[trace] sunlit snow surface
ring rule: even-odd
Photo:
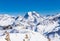
[[[21,31],[19,32],[21,33],[10,33],[10,40],[13,41],[23,41],[24,38],[27,33],[29,37],[29,41],[45,41],[43,40],[47,41],[49,40],[42,35],[40,33],[28,31],[29,30],[23,30]],[[4,35],[5,36],[0,36],[0,41],[7,41],[5,40],[6,36]]]

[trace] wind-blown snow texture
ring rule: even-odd
[[[11,16],[11,15],[4,14],[4,15],[2,14],[0,15],[0,41],[6,41],[4,40],[5,34],[4,33],[5,33],[5,31],[8,31],[10,34],[11,37],[13,36],[13,38],[11,38],[12,40],[11,41],[20,41],[21,40],[22,41],[22,39],[20,39],[21,37],[24,37],[24,35],[23,34],[27,33],[27,32],[32,31],[32,32],[29,33],[32,33],[33,32],[34,34],[36,34],[36,35],[31,34],[30,36],[32,37],[30,41],[40,41],[41,40],[41,41],[45,41],[46,40],[46,41],[49,41],[47,39],[51,39],[51,41],[59,41],[60,40],[60,14],[54,15],[53,16],[42,16],[37,13],[34,10],[33,12],[29,12],[25,14],[25,16]],[[14,39],[15,36],[17,40]],[[29,31],[26,31],[26,30],[29,30]],[[16,37],[16,35],[18,36]],[[39,39],[41,39],[39,40]],[[19,37],[20,36],[20,37]],[[19,38],[18,37],[19,37]],[[37,37],[37,38],[36,38]]]

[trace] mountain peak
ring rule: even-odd
[[[33,11],[33,13],[36,13],[36,11]]]
[[[32,11],[27,12],[29,13],[25,13],[27,14],[23,17],[27,19],[29,17],[34,17],[32,16],[40,17],[40,15],[35,11],[30,12]]]
[[[29,11],[28,14],[29,16],[33,15],[37,15],[38,13],[35,11],[31,11],[33,12]]]
[[[31,11],[33,12],[29,11],[28,13],[29,15],[32,14],[30,15],[37,14],[37,12],[35,11]]]

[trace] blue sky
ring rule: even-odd
[[[19,15],[24,15],[26,12],[31,11],[35,11],[43,15],[47,15],[50,14],[48,15],[59,13],[60,11],[60,0],[0,0],[0,13],[2,14],[6,13],[16,15],[21,14]]]

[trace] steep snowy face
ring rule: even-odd
[[[14,29],[21,30],[22,29],[26,29],[27,26],[29,26],[27,23],[25,18],[21,16],[17,16],[15,19],[15,22],[13,23],[14,27]]]
[[[16,25],[21,23],[19,22],[22,22],[23,18],[22,16],[18,16],[15,18],[15,23]]]
[[[32,12],[28,12],[24,17],[25,19],[31,22],[37,23],[44,20],[42,16],[41,16],[37,13],[34,11]]]
[[[49,22],[49,23],[47,23],[47,25],[44,26],[44,25],[42,26],[42,25],[38,25],[43,28],[39,28],[43,30],[40,30],[40,32],[44,32],[44,34],[46,34],[47,37],[50,38],[53,41],[52,39],[54,39],[54,41],[58,40],[59,41],[60,39],[59,39],[60,38],[59,36],[60,36],[60,14],[57,15],[51,16],[49,18],[46,18],[52,22],[50,22],[46,20],[45,22],[47,21],[47,22]],[[42,22],[44,24],[43,22]],[[57,39],[55,40],[55,39]],[[45,24],[46,24],[46,23]],[[52,24],[51,23],[52,23]],[[59,38],[58,37],[59,37]]]
[[[25,18],[21,16],[16,17],[16,19],[14,23],[15,23],[15,27],[21,27],[22,28],[22,27],[26,27],[27,24],[27,22],[26,22]],[[23,26],[21,27],[21,26]]]
[[[39,32],[42,33],[51,32],[57,25],[58,27],[58,23],[50,20],[44,20],[44,21],[40,23],[37,27]]]
[[[38,30],[37,29],[37,24],[43,21],[44,19],[45,18],[39,15],[39,14],[34,11],[33,12],[29,12],[25,15],[23,21],[25,18],[25,20],[24,24],[26,28],[29,29],[33,30],[34,31]],[[27,25],[25,25],[25,24],[26,24]]]
[[[14,17],[6,14],[2,15],[0,15],[0,26],[7,26],[13,24],[14,20],[15,21]]]

